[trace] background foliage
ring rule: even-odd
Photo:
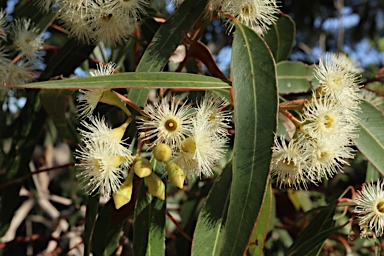
[[[4,255],[78,255],[92,253],[96,255],[259,255],[344,255],[348,253],[359,255],[380,255],[382,244],[364,239],[359,239],[355,224],[344,225],[352,214],[345,207],[335,206],[339,198],[352,196],[354,189],[359,189],[362,183],[380,179],[384,173],[384,122],[381,101],[375,106],[367,102],[362,103],[359,137],[355,142],[358,152],[355,159],[331,180],[326,180],[319,186],[310,186],[308,190],[279,189],[269,178],[269,169],[274,132],[285,133],[283,120],[277,115],[278,103],[310,95],[310,89],[317,84],[311,64],[325,51],[345,51],[365,67],[362,84],[382,98],[383,86],[382,66],[384,59],[382,38],[384,25],[381,18],[384,14],[382,1],[283,1],[281,9],[283,14],[263,38],[241,23],[236,23],[234,35],[228,35],[219,20],[204,25],[199,18],[206,5],[206,0],[188,0],[171,14],[168,2],[152,1],[148,17],[144,17],[135,34],[123,44],[106,47],[99,45],[83,45],[56,28],[60,25],[53,11],[44,15],[31,1],[20,0],[11,13],[11,18],[28,17],[40,28],[46,31],[44,66],[35,71],[38,83],[27,84],[8,91],[1,97],[0,206],[0,252]],[[196,99],[201,97],[203,89],[212,89],[229,100],[233,99],[234,119],[229,151],[215,171],[216,176],[188,183],[182,190],[167,184],[167,199],[163,201],[148,194],[147,189],[139,179],[134,182],[135,191],[131,202],[119,210],[115,209],[112,200],[95,196],[86,196],[76,177],[78,173],[72,153],[79,146],[80,138],[76,128],[80,126],[76,113],[77,88],[113,87],[139,106],[143,106],[153,90],[172,90],[182,98]],[[115,62],[121,73],[112,76],[57,80],[51,78],[87,74],[100,62]],[[168,60],[180,42],[188,47],[187,56],[180,64]],[[108,115],[113,126],[121,121],[121,113],[104,105],[100,105],[96,112]],[[138,140],[135,127],[131,126],[127,132],[130,143]],[[1,1],[0,8],[10,8],[12,1]],[[186,31],[196,32],[190,41],[185,38]]]

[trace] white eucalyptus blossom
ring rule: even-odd
[[[329,97],[322,97],[318,99],[312,97],[312,99],[306,102],[302,116],[302,123],[301,130],[306,134],[315,139],[322,140],[331,140],[332,142],[332,137],[335,136],[346,138],[353,138],[357,136],[354,132],[355,132],[354,118],[352,118],[352,115],[346,115],[344,106],[333,100]]]
[[[34,68],[33,64],[28,61],[19,61],[15,64],[14,64],[10,62],[4,67],[4,82],[9,85],[14,85],[23,84],[32,81],[34,78],[31,72],[32,72]]]
[[[275,178],[277,183],[279,187],[286,186],[297,188],[301,188],[301,186],[307,189],[307,183],[311,182],[316,184],[317,175],[307,168],[308,160],[309,156],[306,150],[306,141],[301,139],[292,139],[288,144],[285,140],[284,136],[279,138],[276,135],[275,140],[275,144],[272,148],[272,161],[271,163],[272,167],[271,176]]]
[[[226,151],[225,146],[226,140],[226,136],[217,136],[218,132],[207,127],[210,127],[209,120],[204,118],[200,119],[197,118],[193,120],[191,132],[191,136],[184,139],[180,148],[173,161],[185,172],[188,179],[194,179],[198,177],[204,176],[208,177],[213,175],[213,169],[224,155]]]
[[[196,119],[204,119],[208,120],[206,129],[212,129],[216,133],[224,136],[224,137],[228,135],[228,130],[230,127],[230,123],[232,119],[232,111],[225,109],[230,105],[225,100],[211,92],[207,92],[201,102],[197,104]]]
[[[145,12],[144,6],[148,5],[148,0],[64,0],[60,0],[59,17],[64,23],[64,27],[69,30],[69,35],[76,38],[80,41],[86,43],[105,43],[116,44],[123,43],[135,29],[135,23],[139,18],[140,14]]]
[[[139,120],[138,129],[146,133],[146,140],[156,139],[151,144],[152,147],[160,143],[164,143],[174,148],[180,148],[183,140],[190,134],[191,119],[193,115],[191,112],[191,107],[185,104],[179,106],[179,102],[172,98],[170,103],[168,98],[163,98],[160,103],[156,102],[152,105],[148,105],[143,109],[149,119]]]
[[[131,153],[126,147],[122,146],[118,150],[109,144],[99,140],[85,140],[82,146],[75,152],[75,156],[80,162],[75,165],[84,170],[78,175],[85,185],[85,189],[87,193],[92,194],[97,191],[103,196],[109,197],[113,193],[117,191],[122,182],[123,174],[126,171],[130,164],[129,157]]]
[[[357,65],[344,55],[340,54],[327,54],[325,58],[319,58],[319,65],[315,69],[315,77],[319,80],[320,86],[318,89],[318,94],[325,95],[336,101],[344,107],[350,109],[354,109],[358,110],[358,95],[359,87],[358,83],[360,70]]]
[[[79,129],[79,132],[82,137],[82,141],[94,140],[98,141],[102,143],[108,144],[116,155],[122,155],[126,154],[125,146],[126,147],[130,146],[123,140],[122,140],[124,133],[128,125],[129,124],[125,123],[119,127],[112,129],[106,122],[105,117],[90,116],[89,118],[81,121],[82,126],[86,129]]]
[[[78,90],[81,94],[78,98],[79,103],[78,108],[78,113],[79,117],[87,117],[91,116],[100,100],[102,97],[105,91],[109,91],[106,89],[96,89],[94,90]],[[90,74],[92,76],[101,76],[110,75],[114,73],[116,66],[114,63],[108,63],[107,65],[103,65],[101,63],[97,65],[97,69],[95,71],[91,71]]]
[[[5,40],[7,39],[7,36],[6,29],[8,25],[8,23],[6,19],[6,15],[3,10],[4,9],[0,9],[0,39]]]
[[[277,1],[273,0],[247,0],[239,1],[227,0],[223,0],[221,6],[221,11],[225,14],[229,14],[237,18],[241,22],[250,27],[256,29],[259,27],[262,31],[266,31],[270,25],[273,25],[276,21],[278,17],[277,15],[279,12],[278,8]],[[218,1],[214,1],[213,0],[214,4]],[[229,26],[233,28],[233,25]]]
[[[95,1],[91,8],[88,8],[88,13],[90,21],[89,25],[93,27],[94,33],[93,37],[95,42],[114,43],[118,44],[123,42],[134,31],[135,27],[135,19],[129,17],[129,13],[124,13],[115,9],[111,6],[107,4],[110,1],[99,0],[95,0]]]
[[[40,50],[42,49],[44,41],[42,36],[40,33],[38,28],[34,27],[34,24],[28,19],[15,19],[12,24],[12,32],[10,37],[13,41],[13,43],[17,48],[20,51],[26,56],[26,58],[32,62],[36,61],[41,55]]]
[[[357,205],[353,212],[358,214],[359,225],[361,230],[361,237],[370,237],[371,234],[374,237],[382,237],[384,230],[384,181],[378,181],[375,183],[368,183],[364,184],[361,191],[358,191],[358,195],[355,201]]]
[[[310,172],[317,176],[317,180],[320,181],[323,177],[327,179],[332,177],[341,170],[342,172],[343,165],[349,165],[347,159],[354,159],[354,151],[349,145],[349,141],[345,138],[340,137],[331,135],[332,139],[322,140],[316,140],[309,141],[309,144],[307,148],[309,158],[307,166],[308,172]]]

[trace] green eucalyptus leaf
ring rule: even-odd
[[[333,218],[335,213],[337,200],[341,198],[348,192],[349,188],[347,189],[337,196],[330,200],[328,206],[318,208],[321,209],[317,215],[311,220],[309,224],[306,228],[296,239],[289,249],[286,255],[293,256],[301,256],[305,255],[312,256],[318,255],[322,248],[324,241],[332,234],[336,232],[344,226],[340,226],[334,227],[335,222]]]
[[[313,74],[313,70],[314,66],[309,66],[301,62],[283,61],[277,64],[278,85],[280,94],[298,93],[307,92],[319,83],[316,79]]]
[[[192,244],[192,255],[206,255],[204,256],[213,255],[220,255],[220,247],[223,237],[229,200],[229,194],[231,186],[232,176],[232,166],[230,163],[217,178],[206,200],[198,218]]]
[[[230,88],[228,81],[224,81],[216,78],[201,75],[182,73],[162,72],[140,73],[131,72],[129,73],[124,73],[105,76],[86,77],[82,78],[57,80],[52,80],[43,82],[31,83],[22,85],[12,86],[15,88],[32,88],[56,90],[76,90],[81,88],[84,89],[102,89],[125,88],[182,88],[205,89],[226,88]]]
[[[114,216],[115,212],[116,212],[113,200],[109,200],[103,207],[98,215],[94,228],[93,234],[91,242],[93,255],[100,255],[107,256],[111,255],[115,252],[119,245],[119,241],[120,235],[124,222],[119,222],[115,221]]]
[[[84,240],[84,255],[89,255],[91,251],[91,243],[94,230],[99,206],[100,194],[98,194],[94,196],[88,196],[86,204],[86,205],[85,228],[83,242]]]
[[[273,194],[271,185],[268,186],[262,207],[261,212],[255,224],[253,233],[251,239],[250,238],[249,253],[250,255],[255,256],[262,255],[263,250],[267,234],[269,230],[269,226],[271,221],[272,203],[272,198]]]
[[[66,111],[67,103],[67,98],[74,91],[64,90],[40,90],[40,99],[43,106],[46,111],[51,118],[61,138],[65,137],[67,129],[67,123],[65,115]]]
[[[186,34],[195,23],[201,15],[206,7],[207,0],[185,0],[178,8],[159,29],[148,46],[141,59],[136,70],[138,72],[157,72],[161,71],[168,61],[174,51]],[[139,106],[143,106],[145,104],[149,91],[146,87],[145,89],[131,89],[128,94],[128,99],[129,99]]]
[[[270,27],[268,31],[264,33],[264,39],[268,45],[275,59],[277,58],[279,43],[279,38],[278,29],[275,23],[274,25]]]
[[[148,243],[146,254],[148,256],[156,256],[165,255],[165,227],[166,205],[166,201],[157,198],[153,198],[151,205],[150,228],[149,230]]]
[[[247,247],[254,225],[262,207],[267,187],[274,135],[277,127],[277,108],[278,102],[276,72],[276,68],[272,54],[263,39],[251,29],[239,23],[235,23],[236,29],[233,45],[232,61],[231,65],[233,77],[235,129],[234,153],[233,162],[233,177],[228,214],[221,251],[221,255],[243,255],[246,251]]]
[[[362,101],[360,105],[362,112],[359,116],[360,118],[358,125],[358,138],[353,139],[357,147],[360,151],[381,174],[384,174],[384,131],[384,113],[366,101]]]
[[[367,182],[371,182],[379,180],[382,176],[382,175],[369,161],[367,164],[366,177],[365,181]]]
[[[134,230],[133,246],[134,256],[146,255],[149,256],[165,255],[165,225],[166,205],[166,201],[161,200],[149,194],[147,186],[142,182],[138,191],[138,196],[134,212],[133,230]]]
[[[279,62],[288,58],[292,49],[294,42],[296,30],[294,21],[292,20],[290,16],[286,15],[282,15],[277,21],[275,25],[277,27],[278,35],[278,49],[277,53],[276,62]]]

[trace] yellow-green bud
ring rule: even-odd
[[[171,158],[172,154],[172,150],[171,149],[167,144],[162,143],[157,145],[156,145],[154,149],[153,150],[153,154],[156,160],[157,160],[161,162],[168,162]]]
[[[157,197],[162,200],[165,200],[165,185],[161,179],[154,173],[151,173],[149,176],[145,177],[145,180],[147,184],[150,194]]]
[[[119,127],[112,129],[112,133],[121,140],[123,137],[126,130],[126,127],[127,129],[129,123],[127,122],[126,122]]]
[[[182,144],[182,148],[181,148],[184,152],[191,153],[195,153],[196,149],[196,144],[193,138],[191,137],[189,137],[185,139]]]
[[[126,158],[122,156],[111,156],[108,160],[109,165],[110,165],[116,168],[120,166],[122,163],[126,161]]]
[[[185,174],[184,172],[178,165],[171,161],[170,161],[166,163],[166,169],[168,174],[168,178],[169,182],[175,185],[181,189],[182,189],[184,184],[185,178]]]
[[[113,198],[116,210],[117,209],[119,209],[126,204],[130,202],[132,196],[133,182],[133,175],[128,175],[128,176],[124,182],[121,185],[117,191],[113,194]]]
[[[148,160],[144,158],[138,158],[135,163],[133,167],[135,174],[141,178],[149,176],[152,172],[152,166],[149,160]]]

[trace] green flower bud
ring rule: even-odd
[[[153,150],[153,154],[156,160],[157,160],[161,162],[168,162],[171,158],[172,154],[172,150],[171,149],[167,144],[162,143],[157,145],[156,145],[154,149]]]
[[[144,158],[138,158],[135,163],[133,167],[135,174],[141,178],[149,176],[152,172],[152,166],[149,160],[148,160]]]
[[[150,194],[157,197],[162,200],[165,200],[165,185],[161,179],[154,173],[151,173],[150,175],[144,178],[147,184]]]
[[[171,161],[170,161],[166,163],[166,169],[168,174],[168,178],[169,182],[175,185],[181,189],[182,189],[184,184],[185,178],[185,174],[184,172],[178,165]]]

